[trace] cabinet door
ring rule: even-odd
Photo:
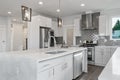
[[[83,28],[83,30],[86,26],[86,15],[82,15],[81,24],[81,28]]]
[[[64,63],[61,64],[54,67],[54,80],[65,80],[65,74],[64,67]],[[67,76],[66,75],[66,77],[67,77]],[[46,78],[46,80],[47,80],[47,79]],[[49,80],[49,79],[48,78],[48,80]]]
[[[109,28],[109,20],[107,16],[103,15],[104,16],[100,16],[99,19],[99,35],[103,35],[107,36],[110,35],[109,31],[110,33]]]
[[[73,78],[73,55],[67,55],[65,58],[65,62],[64,66],[65,70],[64,69],[65,73],[65,80],[72,80]]]
[[[45,70],[38,73],[38,79],[36,80],[54,80],[54,69],[52,68]]]
[[[52,19],[48,18],[47,17],[46,23],[47,21],[47,27],[50,27],[51,29],[52,25]]]
[[[46,24],[46,17],[40,16],[40,23],[41,21],[40,26],[44,27],[48,26]]]
[[[95,47],[95,65],[99,65],[102,66],[103,53],[104,53],[103,49],[99,47]]]
[[[105,49],[104,47],[104,51],[103,60],[103,65],[106,65],[111,57],[110,50],[109,46],[108,48],[107,46]]]
[[[92,26],[96,29],[100,28],[99,27],[99,20],[100,12],[96,12],[98,13],[93,13],[92,16]]]
[[[116,47],[111,47],[110,52],[111,50],[111,58],[112,56],[116,50],[118,48]]]

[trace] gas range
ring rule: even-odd
[[[90,64],[94,65],[95,63],[95,46],[97,46],[97,44],[90,43],[86,43],[80,46],[81,47],[86,47],[87,48],[88,60],[88,64]]]
[[[94,47],[98,45],[99,44],[87,43],[82,43],[84,44],[80,45],[80,47]]]

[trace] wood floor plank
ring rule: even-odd
[[[84,73],[77,79],[75,80],[98,80],[98,76],[99,76],[104,67],[91,65],[88,65],[88,73]]]

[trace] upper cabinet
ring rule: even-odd
[[[81,32],[80,23],[80,18],[76,18],[75,20],[74,18],[74,36],[81,36]]]
[[[52,19],[47,17],[41,16],[40,15],[40,19],[41,23],[40,26],[49,27],[51,28],[52,26]]]
[[[96,12],[98,13],[93,13],[92,16],[92,26],[96,29],[100,28],[99,27],[99,20],[100,12]]]
[[[83,29],[86,25],[86,14],[84,14],[83,16],[82,14],[81,23],[81,28]]]
[[[109,36],[110,35],[109,22],[109,17],[106,15],[102,15],[100,16],[99,17],[99,35],[104,36]]]

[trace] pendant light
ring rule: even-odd
[[[61,20],[60,15],[61,9],[60,11],[61,6],[60,8],[61,4],[61,1],[59,0],[59,5],[57,10],[56,10],[58,13],[58,18],[57,19],[58,23],[58,27],[62,27],[62,18]]]

